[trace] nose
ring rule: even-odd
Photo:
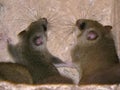
[[[79,19],[76,21],[76,25],[80,30],[84,30],[86,28],[86,24],[85,20],[81,19]]]
[[[48,23],[48,22],[47,18],[41,18],[37,21],[44,23],[42,24],[47,25]]]

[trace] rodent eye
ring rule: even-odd
[[[47,32],[47,26],[43,24],[42,26],[45,32],[46,30]]]
[[[80,23],[79,28],[82,30],[84,30],[86,26],[86,24],[87,23],[84,22]]]

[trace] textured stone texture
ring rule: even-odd
[[[120,86],[118,85],[84,85],[80,86],[76,85],[25,85],[19,84],[17,85],[5,82],[1,82],[3,83],[0,83],[0,90],[119,90],[120,88],[119,89]]]
[[[59,67],[57,68],[60,73],[65,76],[72,79],[75,84],[78,84],[81,77],[81,74],[80,76],[76,68],[72,67]]]
[[[115,38],[115,39],[119,57],[120,56],[120,52],[119,39],[120,38],[119,33],[119,25],[118,23],[115,27],[114,24],[115,24],[119,22],[118,17],[119,19],[120,13],[119,14],[120,3],[119,5],[120,0],[0,0],[0,51],[0,61],[13,61],[9,55],[6,49],[6,40],[7,38],[11,38],[15,44],[17,41],[17,34],[21,31],[25,29],[31,22],[41,17],[47,17],[50,22],[48,36],[48,47],[51,53],[56,56],[60,58],[64,61],[71,61],[70,52],[70,50],[75,43],[76,39],[75,37],[76,33],[77,32],[72,33],[72,30],[76,29],[75,28],[75,21],[80,18],[85,18],[94,19],[99,21],[103,24],[105,25],[109,24],[114,26],[115,31],[114,29],[113,31]],[[87,86],[83,86],[77,87],[79,86],[65,85],[50,85],[52,86],[47,85],[37,86],[17,85],[7,83],[7,84],[3,82],[4,83],[0,83],[0,90],[20,90],[18,89],[25,90],[87,90],[119,90],[120,88],[118,87],[119,85],[103,86],[93,85]]]
[[[16,43],[18,39],[17,38],[17,34],[21,31],[25,29],[31,22],[41,17],[47,17],[50,22],[49,30],[48,34],[49,36],[48,43],[48,47],[51,53],[52,53],[56,56],[60,57],[62,60],[67,61],[71,61],[70,52],[71,47],[74,45],[75,41],[75,33],[71,33],[72,29],[73,31],[75,26],[74,27],[75,21],[79,18],[88,18],[97,20],[104,24],[111,24],[113,23],[111,19],[113,4],[113,0],[68,0],[0,0],[0,20],[2,24],[0,24],[1,32],[0,36],[1,38],[1,43],[5,43],[5,39],[9,37],[13,40],[14,43]],[[12,61],[5,53],[1,52],[0,54],[0,58],[5,59],[2,61],[8,61],[6,60]],[[5,45],[1,45],[0,47],[5,47]],[[4,50],[6,48],[3,48],[3,52]],[[8,36],[8,37],[6,36],[7,34]],[[4,39],[4,40],[2,39],[3,37]]]
[[[120,6],[120,0],[115,0],[114,2],[113,15],[113,20],[114,24],[113,22],[113,27],[114,35],[117,37],[115,39],[118,52],[119,57],[120,59],[120,29],[119,31],[120,25],[120,21],[119,17],[120,19],[120,14],[119,10]]]
[[[48,0],[0,0],[0,19],[1,23],[0,26],[1,30],[0,35],[0,50],[1,48],[2,52],[0,52],[0,61],[13,61],[7,52],[6,47],[6,40],[7,38],[11,38],[14,44],[15,43],[16,43],[18,39],[17,38],[17,34],[21,31],[25,29],[31,22],[41,17],[47,17],[50,23],[49,25],[48,40],[48,48],[52,54],[60,58],[64,61],[71,61],[70,51],[72,47],[75,43],[76,39],[75,37],[76,33],[72,31],[74,31],[75,25],[74,25],[76,20],[80,18],[85,18],[94,19],[99,21],[104,24],[112,24],[111,19],[112,10],[113,6],[113,0],[73,0]]]

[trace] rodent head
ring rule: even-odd
[[[46,46],[47,36],[47,32],[46,34],[48,22],[46,18],[40,18],[40,19],[31,23],[27,29],[28,30],[25,30],[21,31],[18,35],[20,39],[22,42],[23,43],[29,47],[30,45],[30,48],[33,48],[37,50],[38,49],[42,47]]]
[[[112,26],[104,26],[96,21],[87,19],[80,19],[76,21],[76,25],[78,29],[80,32],[77,37],[78,41],[78,43],[79,41],[81,45],[84,44],[82,45],[87,45],[87,44],[91,45],[103,39],[107,38],[111,38],[110,32],[112,28]]]
[[[82,68],[83,72],[85,75],[90,74],[90,73],[102,68],[112,65],[115,63],[116,63],[116,54],[113,39],[111,33],[112,26],[104,26],[98,22],[93,20],[85,19],[80,19],[76,21],[76,25],[78,32],[79,30],[77,37],[77,42],[76,44],[71,51],[72,61],[79,67],[77,68]]]

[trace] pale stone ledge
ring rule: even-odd
[[[0,90],[120,90],[120,85],[80,85],[82,86],[74,85],[66,85],[62,84],[52,85],[28,85],[18,84],[14,84],[6,82],[0,82]]]

